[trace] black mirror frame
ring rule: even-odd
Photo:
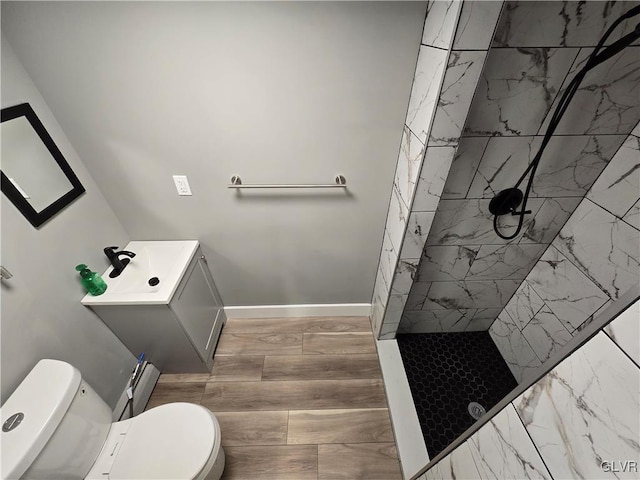
[[[72,189],[38,213],[9,180],[7,176],[2,171],[0,184],[1,190],[16,207],[29,221],[36,228],[42,225],[84,193],[85,189],[48,133],[28,102],[14,106],[1,109],[1,123],[24,115],[72,185]]]

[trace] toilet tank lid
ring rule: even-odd
[[[2,479],[13,478],[20,478],[39,454],[60,423],[71,403],[79,387],[81,380],[80,372],[70,364],[58,360],[44,359],[38,362],[0,409],[2,425],[1,441],[0,443],[2,463],[1,469]]]

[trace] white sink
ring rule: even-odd
[[[97,296],[85,295],[81,301],[82,305],[120,305],[143,304],[168,304],[199,245],[198,241],[131,241],[123,249],[136,254],[117,278],[110,278],[109,274],[114,268],[110,267],[101,275],[109,287],[102,295]],[[158,277],[159,283],[155,286],[149,285],[149,280],[154,277]]]

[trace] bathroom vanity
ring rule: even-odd
[[[194,373],[211,371],[215,347],[226,319],[222,303],[204,256],[197,241],[132,241],[125,248],[136,255],[117,278],[110,278],[111,266],[102,276],[108,285],[107,292],[98,296],[86,295],[80,302],[92,309],[129,349],[136,357],[145,352],[145,358],[164,373]]]

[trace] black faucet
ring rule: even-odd
[[[114,251],[120,247],[114,246],[110,247],[105,247],[103,251],[111,263],[113,268],[109,275],[110,278],[114,278],[120,275],[126,266],[130,262],[130,258],[134,258],[136,254],[132,252],[124,250],[118,252]],[[123,255],[130,257],[121,260],[118,256]]]

